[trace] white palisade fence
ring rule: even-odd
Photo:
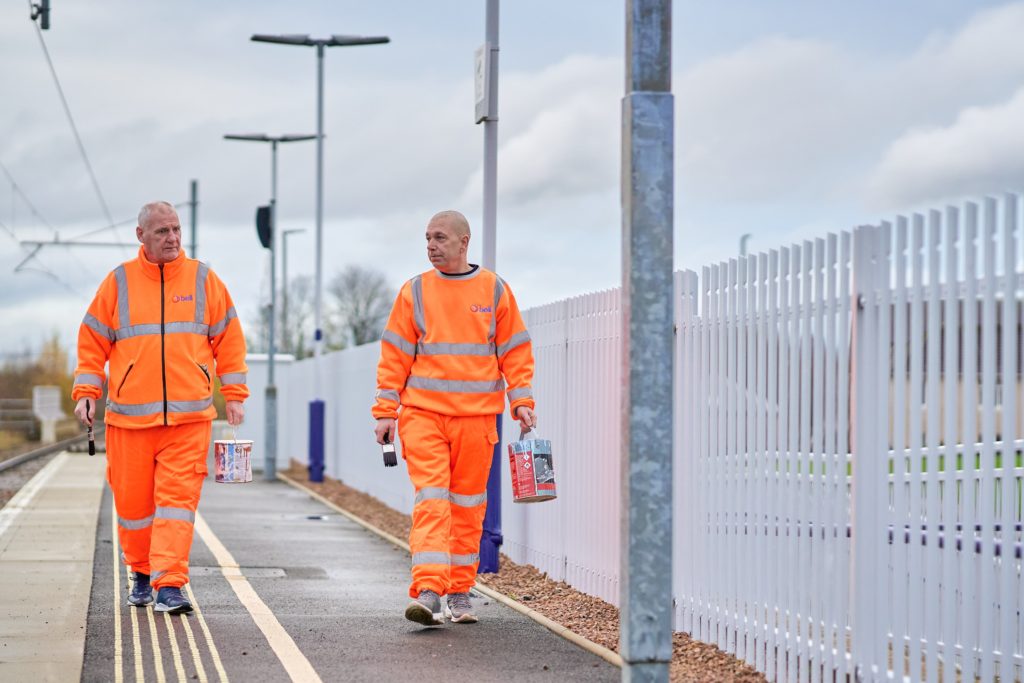
[[[736,655],[775,681],[900,680],[1024,681],[1024,589],[1021,569],[1024,394],[1022,346],[1024,251],[1019,197],[1008,195],[845,232],[676,275],[676,394],[664,417],[674,421],[675,536],[664,544],[674,555],[675,628]],[[618,604],[620,501],[621,304],[618,290],[580,296],[525,311],[538,363],[535,384],[541,436],[553,440],[559,499],[542,505],[514,506],[506,474],[502,497],[504,552],[588,593]],[[414,498],[403,468],[383,469],[370,418],[377,347],[370,345],[326,355],[322,362],[327,406],[327,473],[408,513]],[[313,360],[282,366],[281,462],[306,459]],[[261,373],[253,368],[254,396],[262,396]],[[519,436],[506,414],[504,441]]]

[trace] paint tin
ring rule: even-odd
[[[527,434],[522,434],[519,441],[508,444],[513,497],[514,503],[531,503],[555,499],[557,495],[550,440],[537,438],[524,438]]]
[[[254,442],[250,440],[214,440],[215,482],[220,483],[244,483],[252,481],[251,457]]]

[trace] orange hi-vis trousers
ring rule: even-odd
[[[162,426],[139,429],[129,429],[107,425],[106,440],[108,464],[107,479],[113,492],[117,515],[118,534],[126,564],[134,571],[150,575],[153,587],[182,586],[188,582],[188,562],[193,536],[193,526],[204,478],[207,473],[207,454],[211,436],[211,420],[172,426]]]
[[[398,427],[404,459],[416,492],[410,538],[412,561],[412,580],[409,591],[410,597],[417,597],[421,590],[432,590],[441,595],[468,591],[474,585],[479,561],[479,549],[486,504],[486,488],[494,446],[498,441],[495,416],[448,416],[404,405],[399,415]]]

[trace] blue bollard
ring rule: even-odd
[[[503,540],[501,525],[501,474],[502,468],[501,447],[502,415],[498,414],[496,418],[496,428],[498,432],[498,442],[494,447],[487,488],[487,503],[480,545],[480,561],[478,571],[482,573],[496,573],[499,568],[499,553]]]
[[[322,482],[324,471],[324,426],[325,402],[319,399],[315,399],[309,403],[309,481],[314,482]]]

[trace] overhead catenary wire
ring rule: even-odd
[[[104,196],[73,117],[70,107],[61,84],[41,30],[37,24],[32,22],[65,113],[80,153],[91,180],[92,185],[107,221],[111,225],[115,224]],[[32,4],[30,0],[29,3],[30,9]]]
[[[0,170],[2,170],[10,183],[15,193],[21,198],[32,214],[44,225],[52,230],[56,231],[52,225],[41,213],[35,206],[21,187],[14,178],[9,169],[0,161]]]
[[[106,226],[88,231],[72,237],[65,241],[76,241],[86,237],[94,235],[115,228],[136,223],[138,217],[131,217]],[[175,209],[190,205],[189,201],[185,201],[172,204]]]

